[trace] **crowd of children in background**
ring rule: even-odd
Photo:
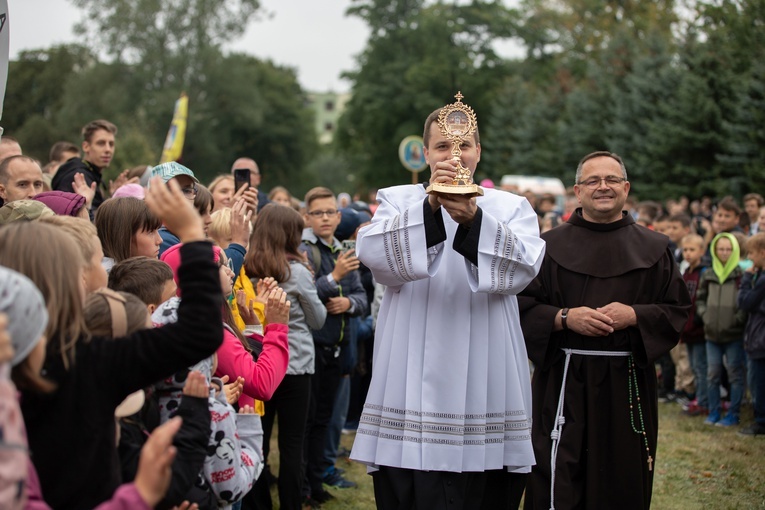
[[[760,389],[758,360],[765,355],[761,339],[764,331],[756,329],[761,311],[750,301],[755,298],[751,291],[763,267],[761,252],[765,246],[763,197],[757,194],[744,195],[745,211],[741,210],[732,196],[721,199],[708,217],[698,210],[693,218],[681,211],[669,216],[659,216],[654,223],[655,228],[669,235],[673,247],[678,248],[678,261],[694,302],[693,310],[670,363],[663,364],[675,375],[674,388],[666,378],[665,399],[678,401],[689,416],[703,416],[705,424],[723,427],[740,426],[742,403],[746,400],[755,405],[755,422],[738,430],[744,435],[759,435],[765,433],[765,416],[756,404],[764,403],[756,395]],[[723,392],[728,396],[724,401],[720,396]]]
[[[757,397],[765,392],[765,314],[765,278],[760,277],[765,265],[765,201],[761,195],[752,193],[743,196],[744,210],[730,195],[714,203],[708,197],[691,202],[684,197],[661,204],[653,201],[641,202],[628,201],[629,211],[638,223],[667,235],[674,255],[693,300],[692,310],[677,346],[658,363],[660,367],[659,400],[679,403],[687,416],[701,416],[706,424],[727,427],[740,425],[742,403],[751,402],[754,408],[754,422],[738,430],[743,435],[765,435],[765,396]],[[550,222],[549,208],[537,207],[541,230],[549,228],[572,213],[576,202],[568,197],[562,218]]]
[[[44,169],[5,137],[0,148],[0,334],[0,423],[6,451],[26,470],[0,475],[0,506],[11,508],[221,508],[272,509],[270,485],[276,484],[281,509],[316,507],[335,497],[327,488],[354,488],[337,465],[342,430],[357,424],[370,374],[375,307],[382,293],[356,255],[352,244],[359,229],[370,221],[375,207],[322,187],[310,190],[302,202],[278,185],[267,195],[260,190],[260,170],[252,159],[241,158],[205,188],[192,170],[175,162],[125,171],[107,187],[100,179],[115,150],[116,127],[106,121],[94,121],[83,128],[83,152],[72,144],[56,144]],[[712,204],[710,200],[635,203],[628,212],[644,225],[666,234],[695,304],[678,344],[661,363],[661,399],[682,404],[686,415],[702,417],[708,425],[739,426],[744,402],[753,402],[755,422],[739,429],[744,435],[765,435],[765,244],[765,203],[759,194],[744,196],[745,213],[730,196]],[[542,231],[553,228],[574,212],[576,199],[526,195],[538,212]],[[279,470],[273,473],[268,463],[270,441],[277,421]]]

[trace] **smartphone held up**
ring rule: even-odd
[[[235,169],[234,172],[235,190],[238,191],[243,187],[248,188],[250,184],[250,173],[249,169]]]
[[[342,251],[345,253],[350,252],[354,254],[355,254],[356,245],[356,241],[354,240],[346,240],[342,241]]]

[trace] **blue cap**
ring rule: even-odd
[[[341,213],[341,219],[335,231],[335,236],[340,242],[350,238],[361,224],[371,221],[371,217],[366,213],[362,211],[358,211],[350,207],[340,209]]]
[[[196,183],[200,183],[192,171],[186,167],[174,161],[172,162],[163,163],[152,168],[151,173],[152,177],[158,176],[162,178],[165,183],[177,176],[182,175],[186,175],[192,178]]]

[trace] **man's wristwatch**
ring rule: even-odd
[[[563,308],[561,311],[561,320],[562,328],[563,330],[567,330],[567,317],[569,310],[569,308]]]

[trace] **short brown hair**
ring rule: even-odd
[[[89,267],[95,251],[93,242],[94,238],[98,238],[96,227],[86,219],[69,216],[61,216],[57,215],[52,217],[42,219],[41,222],[50,224],[56,227],[60,231],[64,232],[75,240],[83,256],[85,265]]]
[[[128,170],[127,178],[130,179],[137,177],[140,179],[145,173],[149,165],[138,165],[140,166],[133,167]]]
[[[208,189],[208,188],[201,184],[197,184],[197,193],[194,199],[194,206],[202,217],[214,208],[214,200],[212,194]]]
[[[423,144],[426,149],[429,143],[430,134],[430,130],[432,123],[437,121],[440,114],[443,108],[438,108],[429,114],[425,121],[423,135]],[[480,139],[479,132],[477,124],[474,133],[474,139],[476,144],[480,144]]]
[[[661,206],[659,203],[652,201],[645,201],[641,202],[637,205],[637,209],[639,217],[642,221],[646,221],[649,225],[655,222],[661,211]]]
[[[78,147],[74,144],[70,142],[64,141],[59,141],[54,144],[51,148],[49,154],[49,161],[63,162],[64,153],[69,152],[73,152],[79,155],[80,151]]]
[[[722,209],[724,210],[733,212],[737,216],[741,215],[741,210],[739,206],[733,197],[729,195],[722,198],[717,204],[718,209]]]
[[[765,232],[761,233],[757,233],[747,239],[746,244],[747,252],[751,252],[760,250],[765,249]]]
[[[173,271],[165,262],[145,256],[138,256],[123,260],[114,265],[109,274],[108,281],[108,287],[116,291],[126,292],[135,295],[146,305],[161,305],[161,299],[165,284],[173,279]]]
[[[758,206],[758,207],[762,207],[765,203],[765,199],[763,199],[763,196],[757,193],[749,193],[743,196],[743,203],[745,203],[751,200],[755,200],[757,202]]]
[[[99,130],[104,130],[116,136],[118,131],[116,126],[109,121],[102,119],[92,121],[85,125],[82,129],[82,135],[83,141],[90,142],[95,132]]]
[[[333,192],[329,189],[325,187],[314,187],[307,192],[304,199],[306,209],[309,209],[311,204],[314,200],[326,198],[336,198]]]
[[[747,236],[742,232],[735,231],[729,233],[736,238],[739,245],[740,253],[740,259],[743,260],[747,257],[748,251],[746,247],[747,240]]]
[[[691,217],[684,213],[679,213],[681,214],[676,214],[669,216],[668,221],[675,223],[680,223],[683,228],[687,228],[691,227],[692,222]]]
[[[111,198],[103,202],[96,212],[95,223],[105,256],[113,258],[116,263],[131,257],[131,245],[134,235],[142,231],[150,232],[159,229],[163,222],[152,213],[144,201],[131,197],[121,197],[117,198]]]

